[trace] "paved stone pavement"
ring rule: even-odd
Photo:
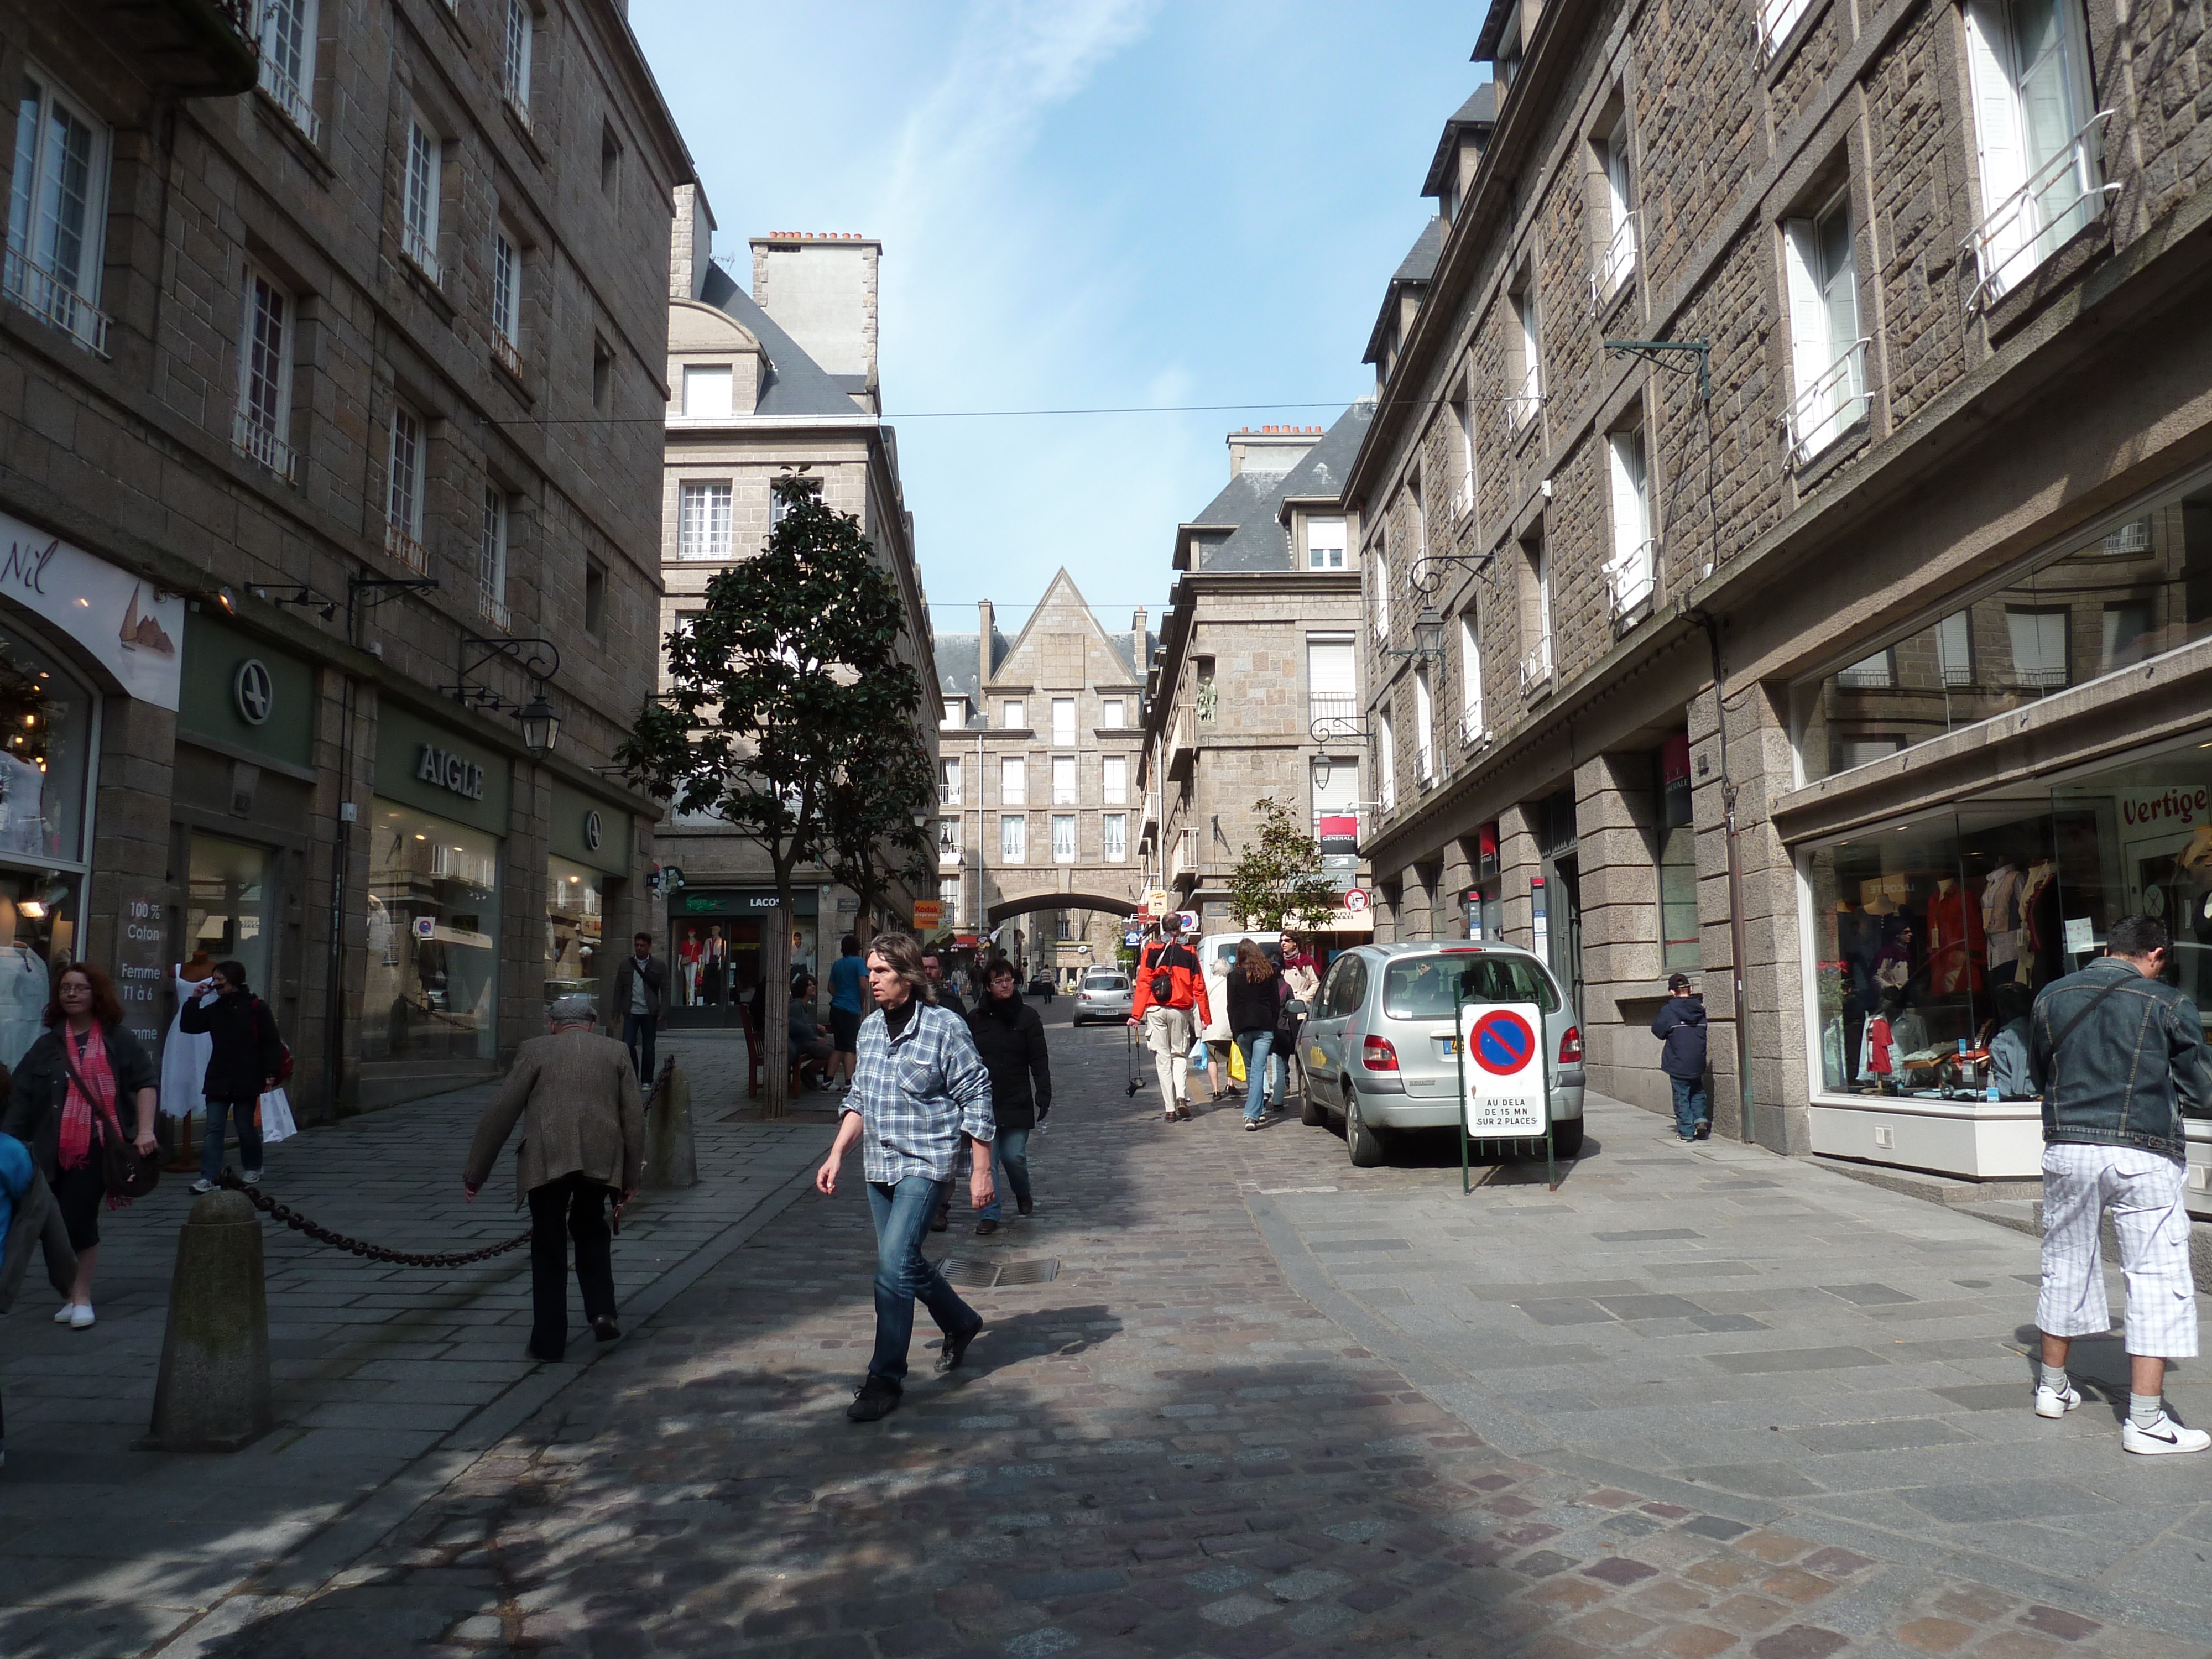
[[[526,1249],[453,1272],[399,1268],[343,1255],[273,1224],[264,1224],[276,1431],[236,1455],[170,1455],[136,1447],[149,1422],[178,1228],[191,1201],[185,1177],[167,1177],[151,1198],[104,1218],[94,1328],[81,1333],[51,1323],[52,1297],[40,1279],[0,1327],[0,1386],[9,1431],[0,1501],[0,1655],[123,1655],[149,1650],[277,1559],[314,1578],[350,1559],[595,1360],[597,1348],[574,1300],[568,1364],[541,1366],[522,1354],[530,1317]],[[489,1086],[360,1116],[269,1149],[264,1190],[339,1231],[402,1249],[470,1249],[522,1231],[507,1164],[473,1205],[464,1203],[459,1174]],[[670,1295],[804,1188],[792,1181],[816,1159],[819,1127],[722,1122],[742,1088],[743,1044],[681,1035],[664,1041],[693,1080],[702,1184],[680,1193],[646,1194],[627,1214],[614,1252],[618,1292],[633,1317]]]
[[[2004,1659],[2210,1654],[2211,1460],[2126,1458],[2106,1401],[2055,1425],[2032,1417],[2020,1341],[2032,1309],[2033,1240],[1821,1170],[1725,1144],[1680,1147],[1656,1118],[1594,1099],[1589,1151],[1555,1194],[1517,1165],[1464,1197],[1450,1142],[1408,1146],[1397,1168],[1352,1171],[1335,1138],[1288,1121],[1246,1136],[1227,1109],[1165,1127],[1150,1091],[1127,1097],[1119,1033],[1054,1030],[1062,1104],[1036,1146],[1040,1213],[988,1243],[957,1227],[938,1242],[969,1262],[1057,1262],[1051,1281],[971,1293],[991,1325],[955,1378],[931,1378],[926,1317],[905,1406],[880,1425],[851,1426],[840,1413],[869,1348],[867,1210],[858,1189],[788,1206],[350,1563],[285,1558],[163,1650],[240,1659],[405,1654],[897,1656],[1650,1655],[1796,1659],[1956,1652]],[[2192,1364],[2176,1378],[2183,1411],[2209,1417]],[[2111,1344],[2083,1346],[2089,1375],[2112,1381]]]

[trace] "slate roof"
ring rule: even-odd
[[[710,264],[701,294],[702,300],[732,316],[759,341],[766,358],[758,400],[754,413],[761,416],[851,416],[865,413],[834,376],[823,370],[719,264]]]
[[[1456,171],[1460,133],[1470,129],[1479,132],[1495,129],[1497,100],[1495,82],[1482,82],[1443,126],[1420,193],[1425,197],[1441,197],[1449,180]]]
[[[1287,473],[1256,481],[1267,486],[1240,519],[1236,532],[1201,553],[1201,570],[1256,572],[1292,569],[1292,551],[1286,526],[1282,522],[1282,506],[1289,499],[1340,496],[1373,413],[1371,400],[1355,402]],[[1215,522],[1211,506],[1206,515],[1195,522]],[[1253,477],[1248,471],[1231,483],[1241,483]]]
[[[965,696],[969,701],[968,730],[980,729],[988,725],[988,713],[982,707],[977,632],[933,634],[933,646],[938,664],[940,696]],[[1101,624],[1101,631],[1125,671],[1127,682],[1141,687],[1158,639],[1158,633],[1148,629],[1141,643],[1141,658],[1132,656],[1140,648],[1133,630],[1106,629]],[[1005,634],[994,627],[993,633],[993,673],[1001,668],[1012,647]]]
[[[1440,216],[1432,215],[1391,279],[1393,284],[1409,282],[1425,283],[1433,276],[1443,248],[1443,224]]]

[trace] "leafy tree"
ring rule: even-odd
[[[787,1107],[788,929],[795,915],[793,872],[831,857],[849,840],[840,821],[901,744],[921,755],[915,724],[921,692],[915,671],[896,653],[906,618],[895,581],[881,567],[856,518],[826,507],[813,481],[787,474],[773,485],[785,511],[762,554],[717,574],[708,584],[702,609],[665,638],[669,690],[645,707],[616,755],[630,782],[689,813],[711,813],[768,854],[781,909],[764,933],[762,1036],[765,1115],[780,1117]]]
[[[1229,884],[1231,912],[1243,917],[1243,925],[1257,931],[1279,931],[1287,924],[1294,929],[1321,927],[1340,907],[1339,892],[1321,872],[1321,852],[1317,841],[1299,819],[1272,797],[1261,797],[1255,804],[1262,819],[1257,840],[1244,846],[1232,871]]]
[[[901,881],[916,894],[935,894],[936,851],[927,815],[938,789],[928,755],[914,741],[911,731],[886,729],[861,739],[839,780],[830,788],[825,803],[829,847],[823,863],[833,879],[854,891],[857,902],[856,929],[864,939],[892,920],[883,913],[889,888]]]

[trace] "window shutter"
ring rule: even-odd
[[[1789,319],[1794,376],[1793,398],[1802,398],[1829,365],[1827,325],[1815,263],[1817,251],[1815,226],[1811,220],[1796,219],[1785,222],[1784,256],[1788,289]]]
[[[1641,550],[1649,538],[1647,504],[1644,491],[1644,469],[1640,432],[1631,431],[1611,434],[1608,445],[1615,567],[1630,574],[1632,563],[1640,567],[1645,558]]]
[[[2027,166],[2021,138],[2018,92],[2008,28],[2002,0],[1970,0],[1965,12],[1965,30],[1982,192],[1982,211],[1986,220],[2026,182]],[[1990,228],[1995,234],[1984,256],[1984,274],[2002,269],[2007,258],[2024,243],[2027,223],[2015,209]]]

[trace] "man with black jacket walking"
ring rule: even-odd
[[[1034,1212],[1026,1148],[1033,1128],[1042,1127],[1051,1108],[1052,1092],[1048,1051],[1041,1015],[1022,996],[1016,970],[1011,962],[1000,957],[988,966],[983,998],[968,1018],[975,1046],[990,1076],[997,1134],[992,1144],[996,1169],[1015,1196],[1018,1213],[1027,1217]],[[988,1236],[1000,1229],[1003,1189],[994,1186],[994,1200],[981,1212],[975,1232]]]
[[[284,1048],[272,1015],[264,1002],[251,992],[244,966],[234,960],[217,963],[197,995],[179,1010],[179,1030],[189,1034],[206,1033],[212,1042],[204,1085],[206,1109],[200,1177],[191,1187],[196,1194],[212,1190],[222,1171],[228,1115],[238,1134],[243,1181],[257,1185],[262,1177],[263,1145],[258,1120],[259,1097],[276,1088]]]
[[[641,1088],[651,1088],[653,1078],[656,1037],[666,984],[666,965],[652,954],[653,935],[641,932],[634,936],[634,955],[620,963],[616,974],[615,1006],[622,1016],[623,1041],[631,1055]]]
[[[1678,1137],[1690,1143],[1710,1130],[1710,1102],[1704,1083],[1707,1056],[1706,1014],[1701,996],[1692,991],[1688,975],[1677,971],[1668,981],[1669,998],[1651,1024],[1651,1034],[1663,1041],[1661,1070],[1669,1078]]]
[[[2044,1127],[2042,1274],[2036,1322],[2042,1334],[2035,1413],[2057,1419],[2082,1403],[2065,1370],[2072,1337],[2102,1334],[2112,1328],[2100,1261],[2100,1218],[2111,1212],[2126,1284],[2126,1348],[2130,1358],[2131,1400],[2121,1436],[2125,1450],[2148,1455],[2201,1451],[2212,1445],[2212,1433],[2180,1425],[2166,1410],[2162,1393],[2166,1361],[2198,1353],[2197,1317],[2190,1254],[2191,1224],[2185,1206],[2185,1112],[2203,1112],[2212,1095],[2202,1021],[2189,997],[2161,981],[2171,942],[2163,923],[2136,915],[2111,927],[2105,957],[2046,986],[2033,1004],[2029,1034],[2030,1064],[2041,1091]]]

